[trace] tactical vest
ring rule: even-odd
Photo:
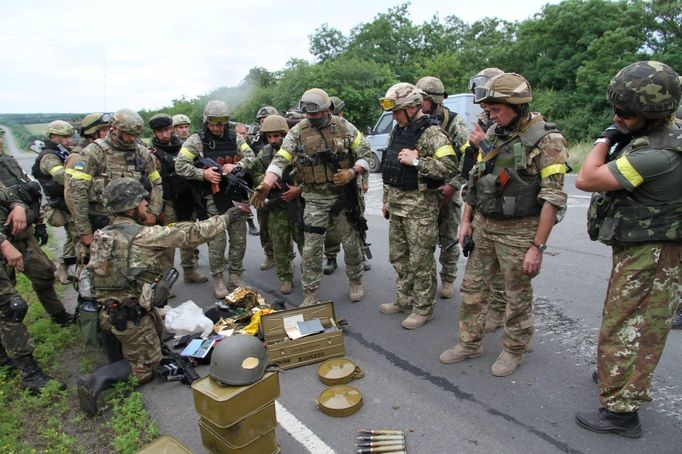
[[[131,262],[133,264],[132,249],[133,240],[144,227],[136,224],[113,224],[95,232],[91,249],[90,261],[87,266],[92,272],[92,283],[96,298],[101,301],[108,298],[121,298],[138,296],[139,291],[138,282],[132,278]]]
[[[22,170],[15,158],[0,152],[0,181],[22,201],[28,208],[26,213],[27,222],[30,226],[39,217],[42,195],[40,189],[40,185],[36,182],[29,179]]]
[[[179,175],[175,172],[175,163],[178,154],[182,146],[182,142],[177,137],[173,136],[171,144],[164,145],[153,142],[153,146],[150,150],[158,159],[161,163],[159,171],[162,178],[163,198],[166,200],[173,199],[177,199],[190,193],[190,186],[186,178]]]
[[[449,129],[452,124],[458,115],[456,112],[450,111],[447,107],[443,107],[443,113],[439,116],[437,118],[441,127],[452,143],[453,137],[450,136]]]
[[[151,192],[152,188],[145,166],[145,162],[139,147],[136,143],[135,148],[130,150],[116,150],[108,139],[97,139],[93,143],[102,150],[102,162],[99,163],[99,170],[97,174],[93,176],[93,182],[92,186],[94,190],[95,202],[101,205],[101,210],[95,210],[105,214],[102,192],[108,183],[114,179],[125,177],[131,178],[142,183],[146,190]]]
[[[305,120],[300,123],[300,141],[304,148],[304,153],[298,155],[298,162],[302,180],[304,184],[320,184],[333,183],[333,174],[339,169],[345,169],[350,167],[350,151],[346,145],[346,140],[347,129],[343,120],[336,116],[332,116],[329,125],[321,129],[317,129],[310,126],[309,122]]]
[[[615,243],[643,243],[661,241],[682,241],[682,199],[656,204],[643,204],[635,199],[632,193],[625,189],[593,196],[588,213],[588,228],[591,232],[590,237],[608,245]],[[677,158],[682,160],[682,129],[675,128],[660,128],[649,136],[636,138],[624,148],[623,153],[625,156],[632,151],[640,149],[669,150],[677,152]]]
[[[202,141],[203,149],[203,156],[214,160],[220,164],[234,164],[242,160],[237,146],[236,133],[232,130],[226,129],[224,137],[220,138],[215,136],[209,132],[203,130],[198,133]]]
[[[40,168],[40,163],[44,156],[51,154],[55,156],[60,160],[63,165],[69,154],[68,150],[62,146],[58,149],[55,143],[55,148],[44,148],[38,156],[35,161],[32,168],[32,174],[39,182],[48,200],[49,205],[54,208],[66,209],[66,205],[64,195],[64,186],[55,182],[51,175],[43,173]]]
[[[383,183],[401,190],[408,191],[418,190],[420,181],[426,182],[427,188],[432,189],[439,187],[443,184],[443,180],[439,180],[428,178],[420,178],[417,167],[409,165],[404,165],[399,162],[398,157],[399,152],[404,148],[415,149],[417,142],[425,130],[430,127],[439,125],[438,121],[433,117],[429,115],[425,115],[412,122],[407,127],[400,127],[396,125],[393,130],[388,148],[384,152],[381,169],[382,170]]]
[[[539,173],[534,175],[527,172],[529,154],[545,136],[558,130],[554,124],[545,122],[540,115],[530,120],[530,125],[521,134],[503,145],[496,157],[492,160],[493,164],[479,166],[475,184],[476,209],[486,216],[499,219],[520,218],[530,216],[536,216],[540,214],[542,206],[537,200],[541,185],[541,177]]]

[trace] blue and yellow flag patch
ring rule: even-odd
[[[84,170],[85,166],[85,162],[81,161],[77,161],[74,165],[74,170],[78,170],[80,171]]]

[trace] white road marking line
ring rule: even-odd
[[[277,400],[275,403],[276,407],[277,421],[292,437],[307,449],[310,453],[319,454],[337,454],[334,450],[327,445],[308,428],[283,406]]]

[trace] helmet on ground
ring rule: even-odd
[[[530,83],[522,76],[515,73],[503,73],[493,77],[483,86],[476,87],[474,91],[474,102],[477,103],[483,102],[491,104],[500,103],[515,105],[521,105],[530,103],[533,99]]]
[[[505,73],[501,69],[494,67],[490,67],[482,70],[469,80],[468,85],[468,90],[473,93],[476,87],[483,86],[489,80],[493,77]]]
[[[256,116],[258,121],[259,119],[265,118],[271,115],[279,115],[279,111],[275,108],[271,106],[264,106],[259,109]]]
[[[333,105],[333,109],[332,112],[334,115],[338,115],[344,111],[346,106],[345,107],[345,102],[338,97],[334,96],[331,96],[330,99]]]
[[[435,77],[427,76],[417,80],[416,87],[422,90],[422,94],[424,98],[430,100],[434,103],[440,105],[442,104],[444,99],[448,97],[448,95],[441,80]]]
[[[73,126],[69,123],[65,121],[61,120],[56,120],[49,123],[46,135],[48,137],[53,134],[55,135],[68,137],[72,136],[74,130]]]
[[[668,117],[676,111],[680,102],[681,91],[679,75],[666,64],[656,61],[640,61],[629,65],[622,69],[618,73],[611,81],[607,90],[607,98],[611,104],[618,106],[631,112],[638,113],[649,119],[660,119]]]
[[[210,366],[209,375],[221,385],[230,386],[241,386],[254,383],[262,378],[268,365],[265,347],[256,337],[244,334],[238,334],[223,339],[215,348],[212,354]]]
[[[144,122],[141,116],[136,112],[130,109],[122,109],[114,113],[113,120],[113,126],[117,128],[117,130],[133,135],[138,136],[142,134],[144,129]]]
[[[127,177],[123,177],[111,181],[104,189],[102,193],[105,206],[110,213],[121,213],[136,208],[142,200],[149,196],[148,192],[139,181]]]
[[[172,126],[172,119],[169,115],[165,114],[156,114],[149,119],[149,125],[152,130],[164,129]]]
[[[85,116],[80,122],[81,126],[79,132],[81,136],[93,135],[99,130],[111,127],[113,120],[113,115],[110,113],[105,113],[98,112],[94,113],[91,113]]]
[[[209,122],[211,123],[226,124],[228,123],[231,116],[231,114],[227,105],[224,101],[218,100],[212,100],[208,102],[203,111],[203,119],[204,123]]]
[[[302,113],[314,113],[331,109],[331,101],[328,95],[324,90],[318,88],[314,88],[306,91],[302,96],[298,104],[297,110]]]
[[[279,132],[285,134],[289,131],[289,127],[287,122],[285,118],[280,115],[271,115],[266,117],[259,131],[264,134],[271,133],[275,133]]]
[[[381,107],[386,111],[391,111],[400,110],[412,106],[420,106],[423,102],[423,97],[419,88],[412,84],[403,82],[400,82],[390,87],[387,91],[385,97],[379,99]]]
[[[173,127],[181,125],[191,125],[191,121],[190,121],[189,117],[183,114],[177,114],[172,117],[172,125]]]

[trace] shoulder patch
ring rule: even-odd
[[[85,166],[85,162],[81,161],[77,161],[74,165],[74,170],[78,170],[80,171],[84,170]]]

